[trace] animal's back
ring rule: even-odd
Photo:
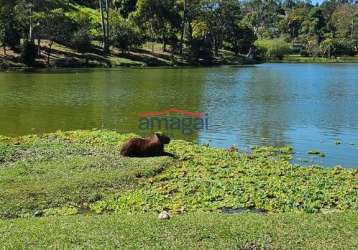
[[[156,133],[153,137],[142,139],[144,138],[137,138],[131,139],[126,143],[122,146],[121,153],[122,156],[133,157],[148,157],[169,155],[171,155],[164,152],[164,144],[168,144],[170,142],[170,138],[164,135],[158,134]]]
[[[141,149],[143,144],[146,144],[146,140],[141,138],[134,138],[125,143],[122,147],[121,152],[120,152],[122,156],[130,156],[128,157],[140,156]]]

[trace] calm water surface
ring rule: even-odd
[[[175,138],[195,141],[221,147],[236,145],[242,149],[249,149],[250,145],[293,145],[295,152],[295,162],[306,164],[318,163],[327,166],[340,165],[350,167],[358,167],[358,64],[265,64],[255,66],[235,67],[163,69],[136,69],[90,70],[26,73],[0,72],[0,134],[11,136],[66,130],[102,128],[114,129],[124,133],[132,132],[144,135],[149,133],[138,129],[138,112],[158,111],[174,107],[187,110],[206,112],[209,117],[209,130],[202,130],[189,135],[182,135],[179,131],[169,132]],[[325,158],[310,156],[306,153],[312,149],[317,149],[326,154]],[[336,141],[342,141],[341,145],[336,145]]]

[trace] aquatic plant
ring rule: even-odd
[[[44,215],[68,214],[86,212],[104,213],[108,212],[129,213],[158,212],[169,210],[172,214],[199,211],[220,212],[224,209],[256,208],[261,211],[274,212],[300,211],[311,212],[346,210],[358,210],[358,171],[353,169],[312,167],[300,167],[289,162],[293,150],[290,146],[281,148],[265,147],[253,147],[251,153],[242,153],[202,146],[190,142],[175,140],[167,147],[167,151],[177,154],[177,160],[165,157],[135,159],[120,157],[119,150],[124,141],[136,135],[124,135],[109,131],[77,131],[73,132],[61,132],[39,136],[28,136],[17,138],[0,138],[0,217],[33,216],[36,211],[44,211]]]

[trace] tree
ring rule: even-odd
[[[109,51],[109,38],[110,26],[109,19],[110,19],[109,15],[110,11],[109,6],[109,1],[107,0],[99,0],[99,6],[101,15],[101,19],[103,42],[103,51],[104,53],[108,53]]]
[[[183,53],[183,49],[184,41],[185,31],[187,19],[187,8],[188,2],[187,0],[183,0],[183,9],[182,20],[181,25],[182,25],[181,29],[180,42],[180,55],[184,54]]]
[[[243,3],[244,13],[249,16],[247,17],[250,21],[256,36],[259,38],[271,38],[280,36],[279,24],[284,17],[284,12],[281,7],[281,2],[277,0],[252,0]]]
[[[137,0],[113,0],[113,4],[115,8],[119,13],[122,17],[127,18],[128,18],[129,14],[133,12],[136,8]]]
[[[49,40],[49,47],[47,53],[47,64],[50,65],[50,59],[52,47],[53,43],[56,42],[63,43],[70,40],[73,33],[75,29],[75,25],[70,18],[66,16],[63,9],[55,9],[51,11],[44,14],[38,18],[39,22],[38,35],[39,38]]]
[[[316,36],[317,42],[320,43],[323,37],[324,29],[326,25],[326,21],[323,15],[323,13],[321,9],[319,8],[312,8],[309,14],[310,22],[310,33]]]
[[[329,58],[333,55],[334,55],[336,48],[336,42],[335,40],[331,38],[327,38],[320,43],[321,53]]]
[[[131,48],[132,47],[137,47],[141,45],[142,45],[144,39],[142,37],[139,30],[135,25],[118,15],[112,14],[111,19],[112,27],[110,35],[110,41],[112,45],[122,50],[122,53],[128,52]]]
[[[91,42],[94,38],[94,36],[92,33],[92,25],[91,18],[88,14],[84,13],[77,13],[76,15],[72,17],[72,20],[75,24],[76,28],[71,37],[70,46],[71,46],[82,53],[85,52],[89,51],[91,47]]]
[[[15,49],[20,45],[21,34],[19,22],[18,23],[17,16],[21,13],[16,13],[15,9],[16,5],[16,1],[10,0],[0,0],[0,22],[3,23],[5,32],[5,44],[9,46],[10,48]]]
[[[181,18],[180,18],[175,0],[139,0],[137,3],[137,10],[131,14],[131,19],[133,19],[136,24],[153,40],[160,40],[163,44],[163,51],[166,51],[166,46],[170,38],[178,31],[178,27],[180,27]]]
[[[5,23],[4,25],[1,21],[0,24],[0,44],[1,44],[3,48],[4,60],[6,60],[6,50],[5,35]]]
[[[237,56],[240,52],[249,54],[252,50],[253,44],[257,38],[256,37],[252,29],[247,26],[247,25],[240,23],[231,27],[230,31],[226,33],[226,38],[225,40],[229,42],[231,44],[231,48],[235,53]]]
[[[296,8],[291,11],[289,15],[287,15],[287,16],[283,22],[283,31],[288,33],[290,37],[291,41],[299,36],[302,25],[302,24],[305,20],[306,16],[308,10],[305,8]]]
[[[35,44],[30,40],[24,40],[24,42],[22,46],[21,57],[22,62],[26,65],[29,66],[34,66],[37,55],[37,52]]]
[[[350,5],[346,4],[346,5],[339,6],[332,14],[329,22],[333,30],[336,37],[343,38],[352,38],[350,39],[358,38],[358,6],[356,5]]]
[[[286,54],[288,54],[290,50],[290,46],[287,42],[280,38],[276,39],[268,40],[267,39],[257,40],[255,43],[262,55],[267,58],[280,59]]]

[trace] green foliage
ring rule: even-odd
[[[52,41],[66,44],[65,43],[71,40],[72,35],[75,30],[75,24],[70,18],[65,15],[64,9],[58,8],[60,9],[55,9],[45,13],[43,13],[37,17],[39,25],[37,29],[37,37],[41,39],[46,39]]]
[[[136,8],[137,0],[114,0],[113,2],[114,6],[119,12],[122,17],[127,18],[131,12],[132,13]]]
[[[284,55],[288,54],[290,51],[290,44],[285,41],[284,39],[279,38],[277,39],[268,40],[264,39],[258,40],[254,43],[259,50],[259,52],[263,57],[271,59],[282,59]]]
[[[254,33],[253,30],[244,24],[241,24],[237,25],[232,25],[229,32],[226,35],[226,39],[231,45],[231,50],[235,52],[236,56],[239,52],[244,53],[248,53],[253,46],[255,41],[257,38]]]
[[[108,32],[103,33],[98,0],[85,1],[81,0],[67,1],[53,0],[33,1],[31,6],[27,0],[0,0],[0,34],[0,43],[5,43],[14,50],[18,50],[21,39],[28,39],[30,26],[33,28],[33,38],[51,40],[50,45],[55,42],[70,46],[81,52],[88,50],[91,44],[99,44],[99,40],[108,47],[108,41],[125,52],[133,47],[137,47],[146,42],[155,42],[163,44],[163,51],[167,51],[168,44],[174,61],[176,53],[188,61],[200,61],[207,64],[217,59],[224,49],[232,50],[236,55],[246,54],[254,57],[254,40],[259,39],[256,43],[258,55],[271,59],[281,59],[285,54],[294,52],[305,56],[320,57],[353,56],[358,54],[358,6],[350,1],[324,1],[316,6],[305,2],[289,1],[282,2],[277,1],[197,0],[193,1],[161,0],[108,0],[108,9],[109,17],[114,23],[109,23]],[[292,44],[293,50],[289,51],[288,44]]]
[[[177,154],[177,160],[166,157],[148,158],[126,158],[119,155],[120,145],[136,135],[122,135],[114,131],[88,131],[60,132],[38,136],[27,136],[15,138],[0,137],[0,218],[0,238],[2,247],[21,248],[25,244],[33,249],[56,248],[60,245],[71,249],[89,245],[93,248],[140,248],[144,245],[148,248],[169,248],[176,247],[188,249],[199,246],[205,248],[270,247],[280,249],[300,247],[309,249],[354,248],[357,244],[357,231],[358,189],[358,170],[337,168],[303,167],[293,165],[288,161],[294,149],[289,146],[279,148],[267,147],[253,147],[250,154],[206,147],[183,141],[173,141],[166,150]],[[157,219],[158,211],[169,210],[173,218],[164,222]],[[240,213],[240,216],[222,214],[222,210]],[[263,214],[254,214],[256,211],[268,212]],[[109,235],[111,240],[103,241]]]
[[[91,46],[91,42],[92,38],[89,32],[86,28],[80,28],[80,29],[76,31],[73,35],[71,39],[71,43],[72,47],[76,49],[81,52],[85,52],[89,50]]]
[[[25,40],[22,47],[21,55],[21,59],[24,64],[28,66],[34,66],[37,54],[37,48],[35,44],[31,41]]]
[[[15,9],[16,5],[16,1],[0,0],[0,23],[4,24],[3,25],[3,28],[5,32],[4,39],[7,45],[14,49],[16,49],[19,44],[20,46],[21,30],[21,26],[17,17],[17,13]]]
[[[339,39],[335,39],[335,54],[339,56],[346,55],[352,55],[350,56],[357,54],[358,50],[358,40],[354,39],[338,38]]]
[[[91,16],[81,12],[74,16],[73,16],[75,22],[77,26],[77,30],[73,33],[71,40],[71,46],[81,52],[85,52],[89,50],[90,50],[91,44],[92,39],[93,41],[93,33],[91,29],[91,23],[92,19]]]
[[[282,21],[281,25],[283,26],[282,29],[289,34],[290,38],[293,39],[299,36],[303,21],[304,22],[305,21],[308,9],[306,8],[297,8],[292,10],[288,16],[283,20]]]
[[[322,54],[328,56],[326,57],[331,57],[331,55],[335,52],[337,45],[334,39],[328,38],[326,39],[320,43],[321,52]]]
[[[81,213],[83,211],[101,213],[113,211],[123,213],[159,212],[166,209],[174,213],[201,211],[210,211],[219,212],[223,209],[255,208],[270,212],[289,211],[320,212],[327,210],[358,210],[358,196],[356,187],[358,183],[358,171],[339,168],[302,167],[295,166],[288,162],[293,152],[292,147],[272,148],[255,147],[250,154],[244,154],[206,147],[183,141],[173,141],[166,150],[178,155],[178,160],[165,157],[136,159],[121,157],[118,152],[123,142],[135,135],[121,135],[115,132],[101,131],[79,131],[15,138],[0,138],[0,215],[4,217],[33,216],[40,210],[44,215]]]
[[[5,36],[6,38],[5,33],[5,27],[4,22],[3,24],[0,20],[0,44],[4,46],[5,44]]]
[[[98,249],[222,249],[316,249],[324,250],[329,249],[356,249],[358,244],[357,233],[358,213],[340,213],[335,212],[321,215],[314,214],[294,213],[269,214],[264,215],[245,213],[238,215],[228,215],[209,213],[196,213],[180,216],[176,216],[169,220],[163,221],[157,219],[157,214],[133,214],[123,215],[115,214],[94,216],[90,214],[83,215],[9,220],[0,220],[0,236],[1,244],[4,249],[23,249],[25,245],[34,250],[66,248],[64,249],[81,249],[85,248]]]
[[[213,62],[213,54],[212,50],[213,50],[210,40],[203,38],[193,38],[190,45],[191,51],[190,60],[201,61],[199,60],[210,63],[212,60]]]
[[[130,48],[134,48],[138,47],[144,43],[144,39],[141,34],[140,30],[131,22],[128,21],[117,15],[113,14],[112,15],[111,24],[112,26],[110,32],[110,41],[113,46],[118,48],[125,52],[130,50]]]
[[[162,42],[165,51],[165,46],[168,42],[169,38],[173,36],[180,26],[180,22],[181,22],[179,14],[177,10],[176,3],[174,0],[138,0],[137,4],[137,8],[135,12],[131,13],[130,18],[132,20],[152,39],[156,39]]]
[[[71,5],[71,10],[65,13],[67,17],[71,19],[73,23],[77,26],[78,29],[82,29],[84,25],[89,31],[89,33],[92,37],[92,41],[94,39],[98,39],[101,33],[101,28],[100,30],[101,23],[101,19],[98,10],[82,6],[83,5]]]
[[[94,132],[85,132],[57,133],[40,137],[30,136],[15,139],[7,138],[1,138],[0,145],[0,217],[34,216],[37,211],[42,211],[45,215],[74,213],[75,209],[79,211],[88,208],[88,204],[98,201],[109,194],[118,193],[138,185],[138,177],[152,176],[170,163],[170,159],[165,158],[147,159],[125,159],[119,155],[120,143],[130,137],[111,132]]]

